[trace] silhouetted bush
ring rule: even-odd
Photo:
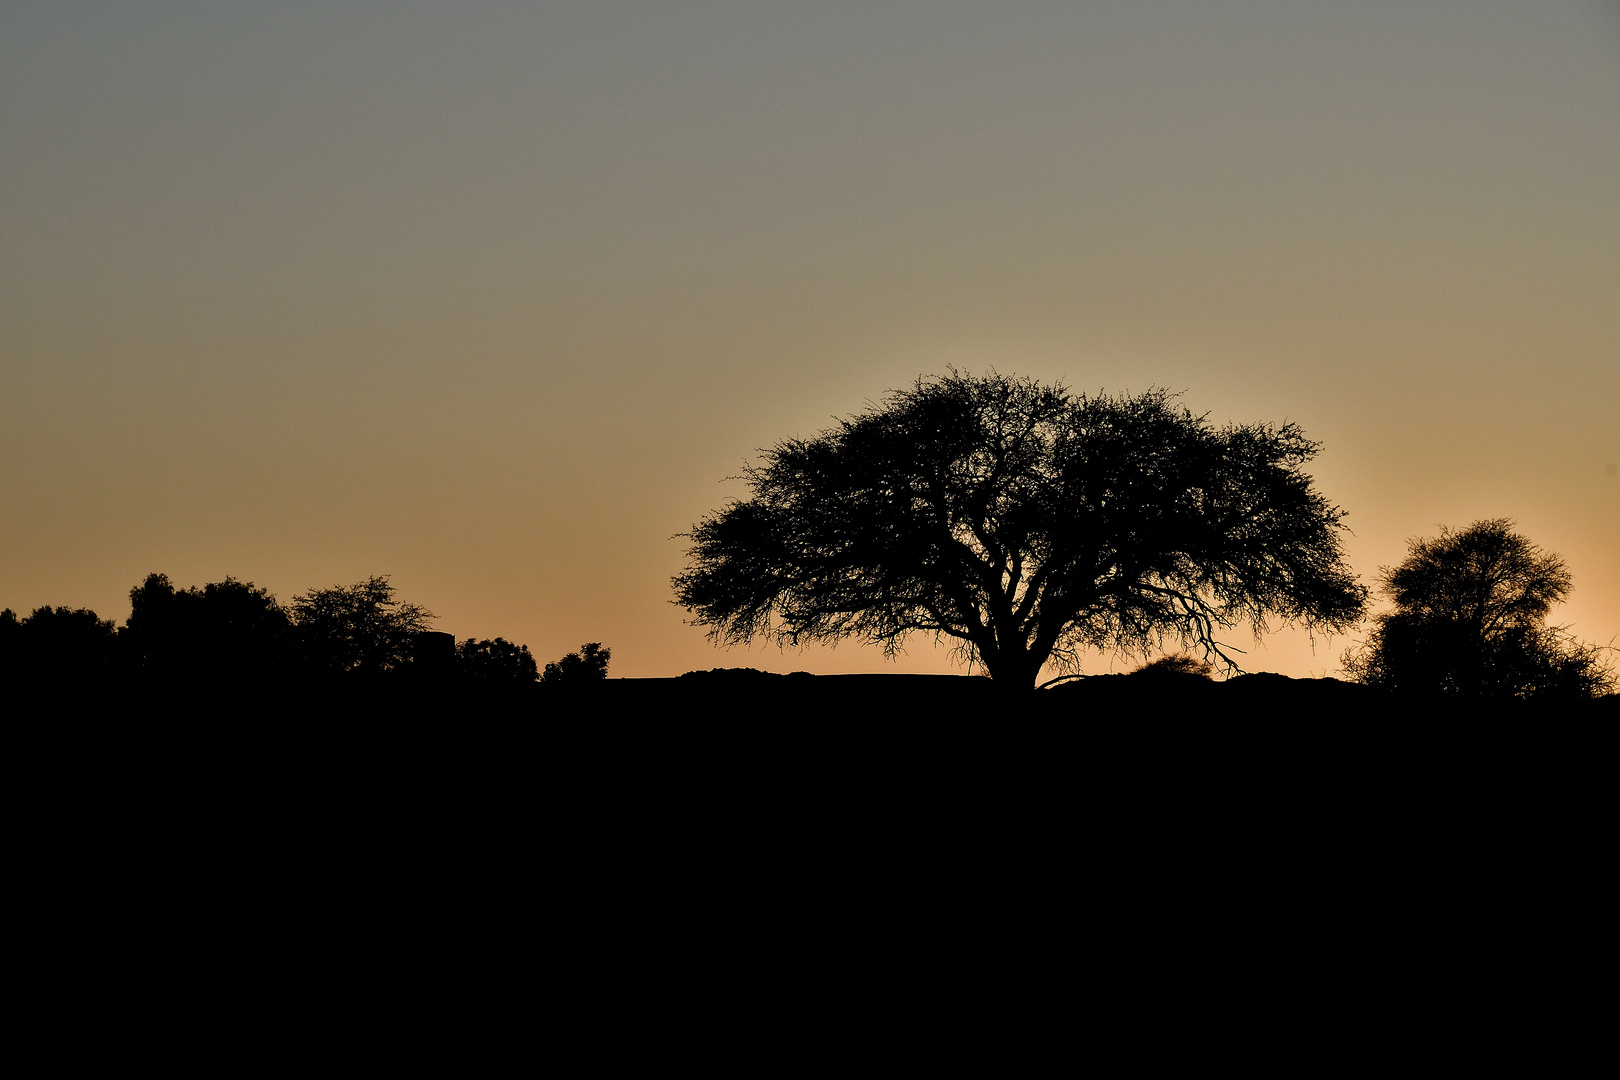
[[[808,672],[798,671],[785,674],[769,672],[764,670],[750,667],[739,668],[716,668],[684,672],[679,678],[683,680],[692,680],[719,683],[739,683],[751,681],[772,681],[787,678],[814,678]]]
[[[1616,681],[1601,648],[1576,641],[1565,628],[1544,625],[1549,610],[1567,597],[1573,581],[1561,559],[1512,531],[1512,521],[1497,519],[1476,522],[1458,533],[1444,528],[1439,539],[1411,539],[1408,557],[1398,567],[1382,569],[1383,592],[1395,605],[1395,610],[1376,617],[1369,641],[1343,658],[1346,671],[1361,682],[1402,693],[1476,698],[1589,699],[1612,690]]]
[[[587,643],[578,652],[568,654],[558,661],[546,665],[540,681],[549,684],[579,683],[605,679],[611,654],[611,650],[598,643]]]
[[[539,678],[538,666],[526,645],[517,645],[499,637],[488,640],[467,639],[456,645],[456,670],[461,677],[481,682],[532,683]]]
[[[1185,654],[1177,654],[1162,657],[1144,665],[1129,674],[1133,677],[1138,678],[1156,679],[1170,677],[1190,677],[1208,680],[1212,674],[1212,668],[1209,663]]]

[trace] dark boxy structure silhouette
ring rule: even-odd
[[[441,679],[452,677],[457,670],[457,644],[453,634],[436,631],[420,631],[415,634],[412,644],[412,666],[416,673],[430,678]]]
[[[1317,492],[1303,467],[1319,449],[1295,425],[1215,427],[1156,390],[1134,397],[1076,396],[1064,388],[998,375],[953,374],[892,394],[885,404],[808,440],[783,441],[745,474],[753,495],[699,522],[690,533],[689,568],[673,580],[677,599],[725,644],[771,634],[781,643],[856,637],[893,652],[918,631],[951,640],[1004,687],[1027,691],[1049,659],[1072,669],[1079,649],[1086,646],[1147,653],[1169,636],[1235,668],[1215,634],[1243,622],[1260,634],[1270,618],[1338,631],[1359,621],[1366,595],[1342,558],[1340,512]]]

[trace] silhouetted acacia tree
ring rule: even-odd
[[[268,591],[228,577],[223,581],[177,590],[166,575],[153,573],[130,592],[131,615],[119,634],[121,647],[134,668],[150,678],[173,678],[222,680],[284,675],[289,659],[291,621],[287,612]]]
[[[598,643],[587,643],[576,653],[570,653],[559,660],[546,665],[540,681],[547,684],[572,683],[606,679],[611,650]]]
[[[1366,596],[1342,559],[1340,511],[1317,493],[1303,467],[1319,449],[1293,424],[1215,427],[1156,390],[1134,397],[1087,396],[994,373],[983,378],[954,373],[924,382],[812,439],[783,441],[744,474],[753,496],[700,521],[690,533],[689,568],[673,580],[677,598],[723,644],[771,634],[780,643],[856,637],[895,653],[915,631],[953,640],[967,659],[1014,688],[1030,688],[1048,660],[1074,671],[1082,646],[1144,653],[1169,636],[1231,666],[1215,634],[1243,622],[1260,634],[1272,619],[1337,631],[1359,620]]]
[[[400,669],[412,660],[415,635],[428,629],[432,614],[420,606],[397,601],[386,576],[375,576],[351,586],[312,590],[292,602],[292,620],[296,642],[305,662],[319,672],[377,674]]]
[[[456,664],[458,675],[478,681],[493,682],[532,683],[539,677],[537,664],[526,645],[517,645],[498,637],[490,640],[467,639],[456,646]]]
[[[1510,519],[1481,520],[1458,532],[1443,528],[1438,539],[1410,539],[1408,556],[1398,567],[1381,569],[1381,588],[1395,609],[1376,617],[1366,645],[1345,655],[1346,672],[1360,681],[1401,692],[1479,698],[1590,698],[1611,690],[1615,680],[1601,648],[1576,641],[1564,628],[1544,625],[1550,609],[1567,597],[1573,581],[1563,561],[1514,531]]]

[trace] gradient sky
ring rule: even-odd
[[[1555,617],[1589,640],[1620,643],[1620,6],[1610,1],[1019,3],[4,4],[0,9],[0,606],[83,605],[122,621],[130,587],[155,570],[186,586],[236,575],[282,596],[384,573],[454,634],[526,641],[542,662],[592,640],[613,648],[612,675],[651,676],[722,665],[822,671],[959,671],[924,641],[892,666],[873,648],[716,650],[670,601],[685,528],[743,488],[726,482],[758,448],[815,431],[946,365],[1061,380],[1078,391],[1172,388],[1216,421],[1295,421],[1326,446],[1312,470],[1325,494],[1348,511],[1350,558],[1367,581],[1437,527],[1505,516],[1570,564],[1576,591]],[[1331,674],[1345,645],[1282,634],[1249,652],[1249,668]]]

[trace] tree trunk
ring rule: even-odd
[[[980,655],[996,686],[1009,696],[1021,696],[1034,691],[1044,658],[1036,658],[1028,650],[1005,648],[997,651],[995,655]]]

